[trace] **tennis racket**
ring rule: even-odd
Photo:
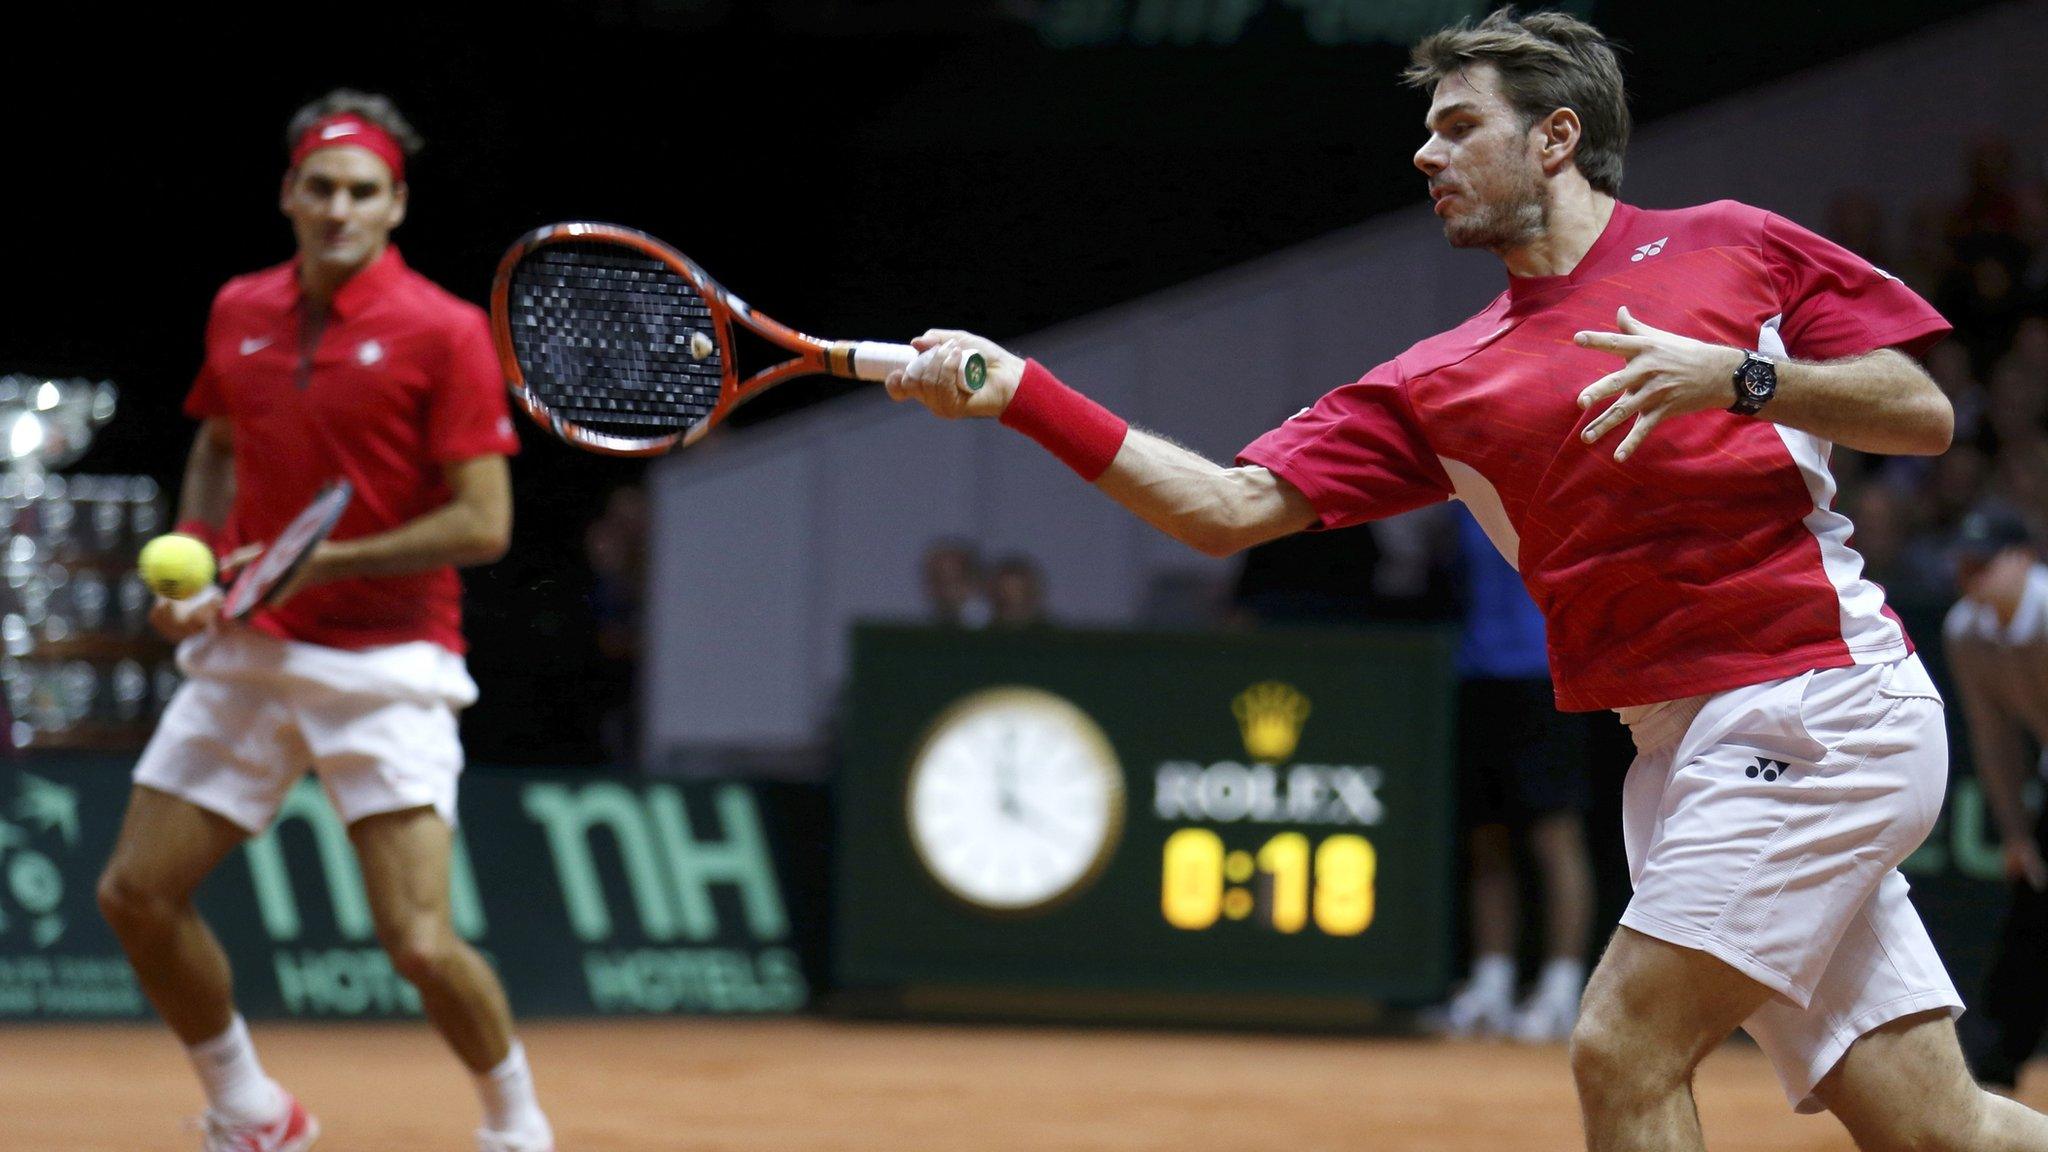
[[[859,341],[826,341],[797,331],[751,309],[680,252],[648,234],[620,226],[597,223],[562,223],[539,228],[514,242],[497,269],[491,299],[494,339],[513,396],[537,423],[570,444],[590,451],[625,456],[653,455],[697,442],[738,404],[785,380],[810,374],[880,382],[918,355],[910,345]],[[973,353],[962,367],[963,383],[980,389],[987,371],[984,359]],[[738,354],[742,332],[758,338]]]
[[[240,620],[267,603],[295,576],[317,545],[328,537],[353,497],[353,487],[345,478],[328,484],[255,559],[245,565],[227,589],[221,611],[227,619]]]

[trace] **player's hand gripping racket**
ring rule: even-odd
[[[328,484],[255,559],[245,564],[228,588],[221,608],[223,617],[238,621],[269,602],[290,585],[316,547],[329,536],[351,500],[354,488],[345,478]]]
[[[918,352],[906,344],[820,340],[761,315],[720,286],[689,258],[650,235],[628,228],[600,223],[565,223],[542,227],[516,241],[500,263],[493,286],[490,314],[501,363],[514,397],[539,424],[572,445],[598,452],[632,456],[655,454],[697,442],[736,405],[767,388],[796,376],[823,374],[876,382],[907,366]],[[741,328],[794,355],[778,364],[742,364],[735,354],[735,334]],[[978,390],[987,376],[984,358],[973,353],[962,366],[963,384]]]

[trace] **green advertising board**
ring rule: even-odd
[[[598,772],[471,772],[463,780],[452,889],[456,928],[491,958],[520,1014],[784,1013],[806,1005],[812,981],[799,957],[818,928],[816,911],[790,903],[788,847],[810,838],[796,823],[822,823],[822,797],[813,789],[743,783],[655,782]],[[140,1017],[150,1011],[95,903],[95,882],[111,849],[126,801],[129,765],[109,759],[49,758],[0,762],[0,1020]],[[314,782],[293,791],[272,828],[229,859],[201,889],[198,902],[235,964],[238,1004],[251,1016],[322,1018],[405,1017],[421,1013],[419,995],[396,973],[375,938],[368,901],[345,829]]]
[[[844,771],[838,788],[833,953],[834,986],[852,995],[896,995],[898,1004],[1017,1005],[1016,993],[1072,994],[1090,1015],[1146,1001],[1159,1015],[1287,1016],[1289,1003],[1420,1003],[1443,993],[1450,977],[1452,652],[1448,634],[1415,630],[1362,634],[1154,635],[1081,631],[971,632],[875,626],[856,630]]]

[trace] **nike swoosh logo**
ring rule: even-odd
[[[355,125],[344,123],[329,125],[321,131],[321,139],[330,140],[353,134],[357,131]]]
[[[252,337],[241,340],[239,347],[239,353],[243,356],[248,356],[268,346],[273,342],[272,338],[262,337]]]

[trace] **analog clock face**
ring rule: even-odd
[[[1046,908],[1084,889],[1108,862],[1121,832],[1124,810],[1122,772],[1105,734],[1085,713],[1059,696],[1030,687],[988,689],[960,700],[939,717],[913,759],[908,779],[907,816],[911,840],[926,870],[945,889],[970,904],[991,912],[1020,913]]]

